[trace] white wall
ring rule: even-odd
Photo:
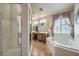
[[[0,57],[2,53],[2,29],[1,18],[0,19]]]
[[[9,4],[0,4],[0,6],[3,6],[1,7],[0,8],[1,10],[2,8],[1,14],[2,12],[2,16],[0,17],[2,17],[1,21],[2,27],[2,46],[1,50],[2,48],[2,53],[6,51],[6,49],[7,51],[9,47],[10,49],[10,41],[9,43],[10,37],[10,18],[9,20],[10,16],[9,17],[10,13],[9,10],[10,12],[9,6],[10,8]]]
[[[29,45],[29,26],[28,28],[29,24],[28,20],[29,22],[28,17],[28,4],[22,4],[22,56],[27,56],[28,54],[29,48],[28,43]]]
[[[49,30],[52,25],[53,17],[52,16],[48,16],[43,19],[46,19],[47,23],[46,30],[44,27],[45,30],[49,31]]]

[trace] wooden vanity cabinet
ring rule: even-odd
[[[37,40],[46,42],[46,40],[48,33],[36,32],[37,33],[32,33],[33,35],[33,39],[37,39]]]
[[[46,42],[46,40],[47,34],[45,33],[38,33],[37,38],[38,40]]]

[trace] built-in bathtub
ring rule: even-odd
[[[46,43],[48,47],[52,54],[52,55],[59,56],[78,56],[79,54],[77,46],[74,41],[75,41],[71,36],[67,34],[68,35],[64,34],[66,35],[54,35],[54,37],[48,37],[46,41]]]

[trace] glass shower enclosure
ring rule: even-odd
[[[5,3],[7,4],[0,4],[0,55],[5,56],[21,56],[21,34],[22,36],[21,29],[21,4],[9,4]]]

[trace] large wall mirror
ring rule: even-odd
[[[33,23],[33,31],[36,32],[47,32],[48,30],[48,28],[47,19],[41,19],[39,20],[34,20]]]

